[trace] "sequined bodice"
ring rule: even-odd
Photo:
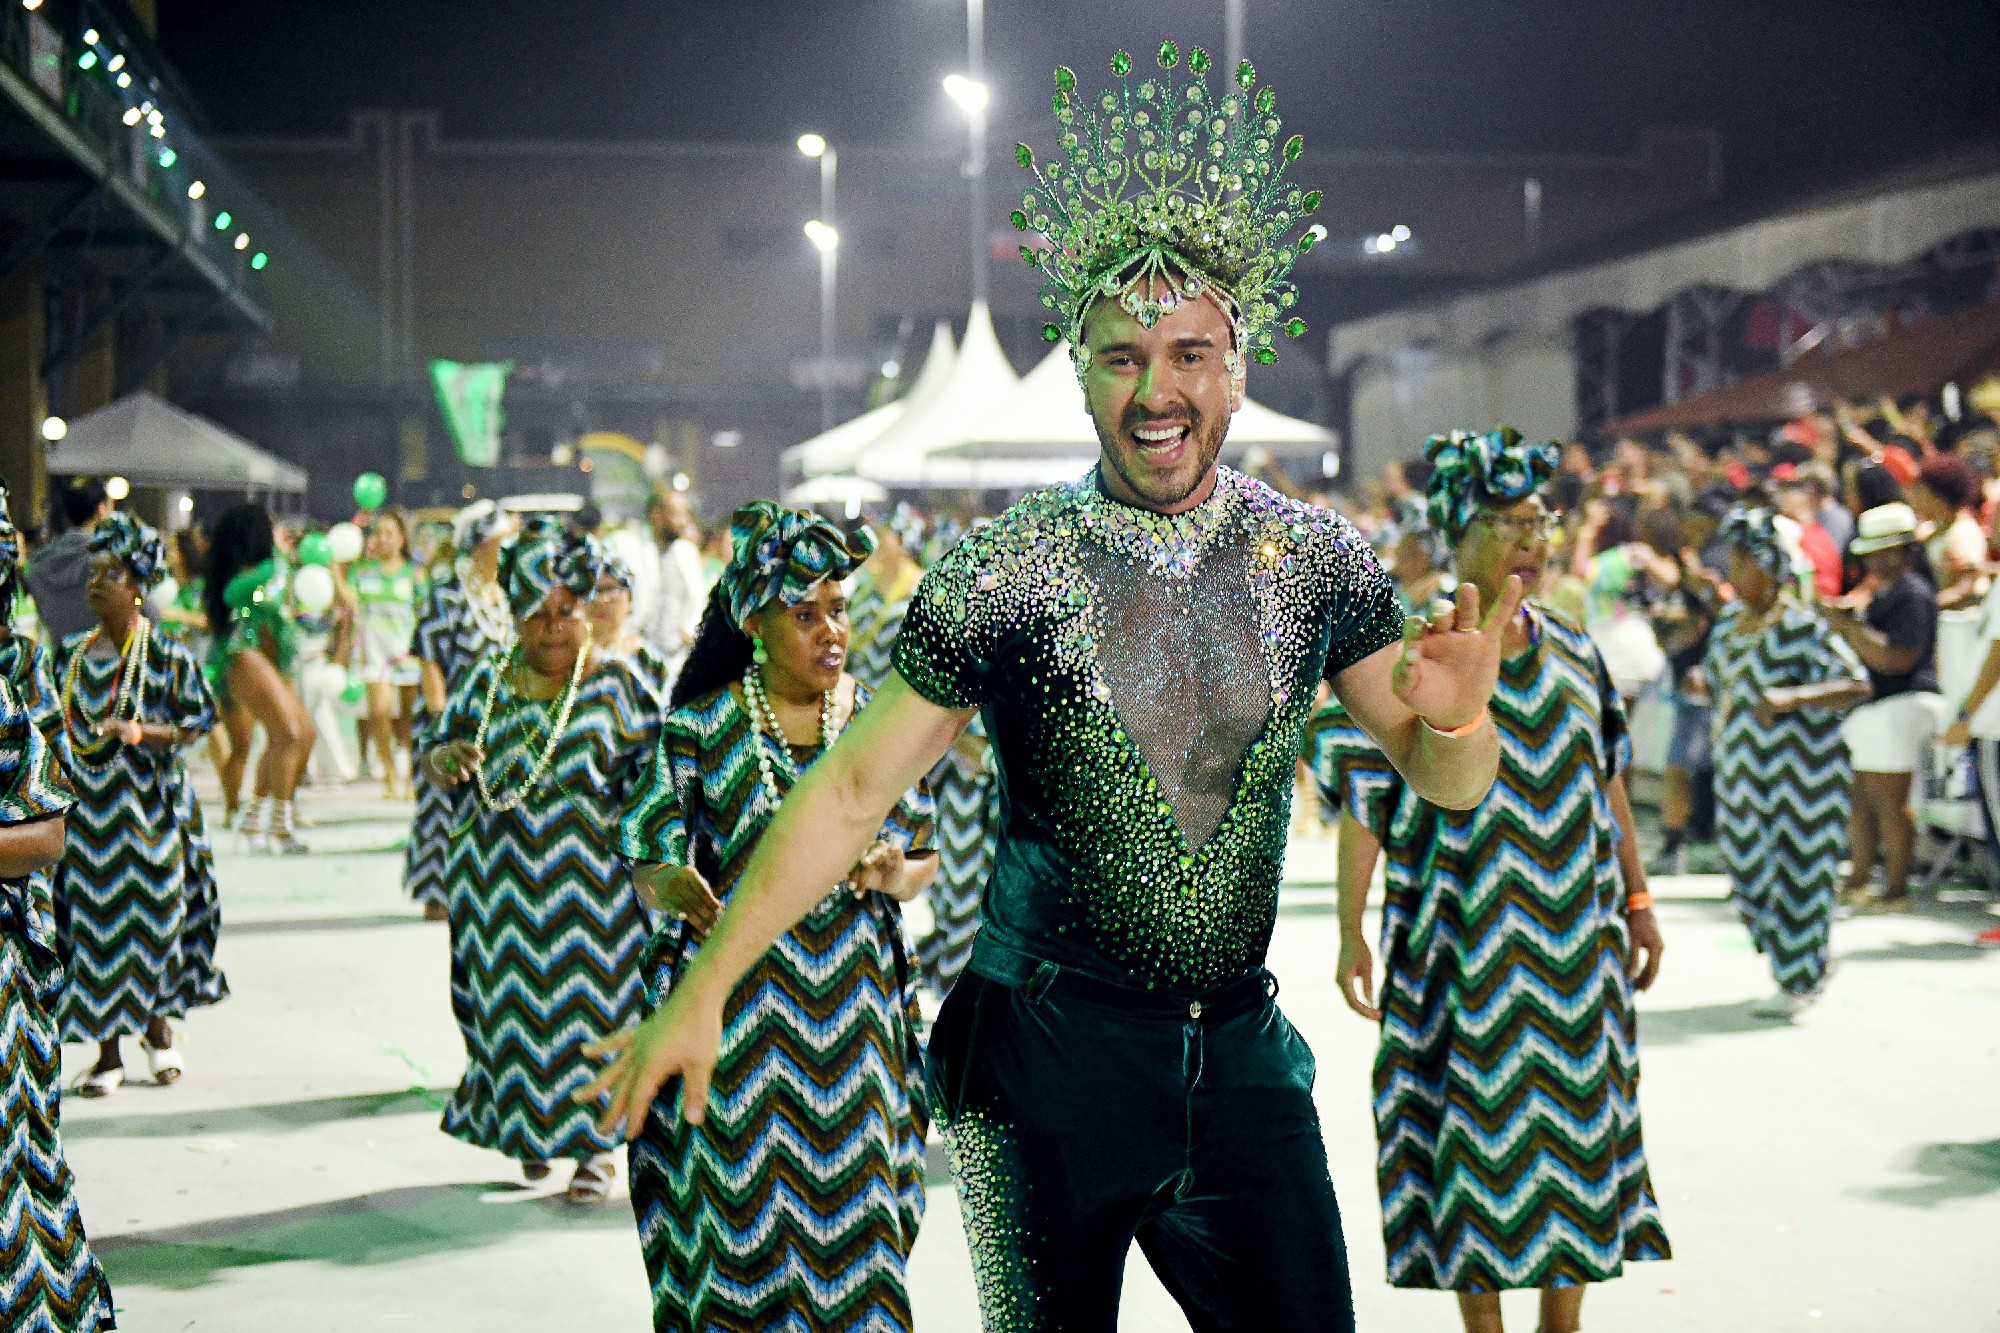
[[[1222,984],[1260,966],[1274,922],[1298,742],[1319,680],[1396,639],[1401,619],[1389,582],[1363,541],[1343,520],[1225,469],[1214,496],[1191,513],[1169,519],[1110,501],[1090,481],[1029,497],[945,556],[914,596],[897,647],[896,668],[922,695],[948,707],[981,707],[1000,762],[1004,821],[984,915],[990,944],[1134,984],[1196,989]]]

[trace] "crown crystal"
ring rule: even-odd
[[[1322,194],[1284,183],[1285,170],[1304,153],[1300,135],[1281,141],[1274,89],[1257,85],[1254,67],[1244,60],[1218,102],[1205,78],[1213,62],[1206,51],[1165,42],[1158,49],[1158,71],[1134,76],[1131,56],[1120,50],[1110,64],[1118,84],[1093,98],[1080,93],[1072,70],[1057,68],[1053,109],[1061,130],[1059,149],[1038,164],[1030,146],[1017,144],[1016,159],[1034,178],[1010,219],[1018,229],[1043,235],[1048,248],[1022,246],[1023,259],[1043,274],[1042,303],[1062,321],[1045,326],[1044,337],[1067,337],[1081,375],[1088,365],[1082,322],[1097,298],[1111,297],[1148,328],[1185,301],[1210,294],[1236,326],[1232,365],[1275,362],[1274,336],[1304,334],[1304,320],[1283,317],[1298,301],[1290,270],[1326,229],[1315,226],[1293,239],[1289,229],[1319,207]]]

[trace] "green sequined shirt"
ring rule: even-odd
[[[1212,496],[1190,512],[1169,518],[1108,499],[1093,477],[1029,496],[959,544],[922,580],[897,641],[896,668],[917,692],[942,707],[980,709],[998,756],[1002,797],[1000,844],[984,898],[984,929],[971,966],[1003,980],[1023,962],[1048,961],[1122,984],[1194,992],[1222,986],[1261,967],[1275,921],[1296,759],[1318,682],[1399,639],[1402,617],[1391,583],[1364,540],[1345,520],[1225,468]]]

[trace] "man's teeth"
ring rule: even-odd
[[[1186,433],[1186,426],[1174,425],[1135,428],[1134,435],[1141,443],[1162,444],[1177,441]]]

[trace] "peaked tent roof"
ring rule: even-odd
[[[860,475],[890,486],[962,485],[967,483],[933,482],[928,478],[926,463],[931,456],[969,441],[977,423],[988,419],[1020,382],[998,343],[987,304],[979,301],[971,308],[966,335],[946,380],[932,396],[920,402],[913,391],[906,412],[856,460],[855,469]]]
[[[1643,433],[1657,430],[1788,419],[1846,399],[1932,394],[1953,381],[1968,381],[2000,366],[2000,299],[1896,331],[1858,346],[1831,351],[1815,348],[1783,369],[1744,380],[1674,403],[1630,415],[1605,427],[1605,433]]]
[[[71,422],[63,440],[48,450],[48,471],[61,475],[121,476],[136,485],[227,491],[270,490],[289,493],[305,492],[309,475],[302,469],[256,447],[213,422],[186,411],[143,389]]]
[[[795,467],[805,476],[846,472],[853,467],[857,458],[915,405],[935,397],[951,370],[957,354],[948,322],[937,321],[925,362],[909,393],[896,400],[858,416],[783,452],[780,459],[787,469]]]
[[[969,441],[951,451],[951,455],[987,459],[1055,454],[1096,455],[1098,440],[1072,366],[1067,342],[1063,342],[1029,373]],[[1253,446],[1277,453],[1318,453],[1337,447],[1337,438],[1327,428],[1268,409],[1246,396],[1243,407],[1232,417],[1224,453],[1232,457]]]

